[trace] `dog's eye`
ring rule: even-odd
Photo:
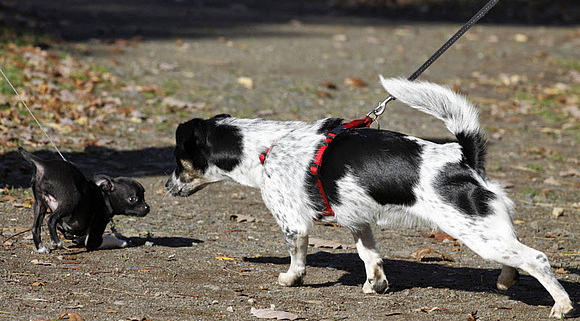
[[[129,203],[133,204],[137,202],[138,201],[138,197],[134,196],[132,196],[128,199]]]

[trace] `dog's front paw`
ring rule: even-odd
[[[285,286],[299,286],[303,284],[303,277],[292,273],[280,273],[279,276],[278,281],[280,285]]]
[[[60,249],[64,248],[64,246],[62,242],[60,241],[56,243],[52,241],[50,243],[52,251],[53,250]]]
[[[568,317],[577,316],[576,311],[572,305],[570,301],[563,303],[556,303],[553,307],[551,311],[550,316],[551,318],[562,319]]]
[[[101,246],[100,244],[99,249],[109,249],[124,248],[128,246],[129,245],[127,241],[114,237],[116,236],[108,235],[104,235],[102,241]]]
[[[368,294],[373,294],[377,293],[380,294],[386,292],[388,289],[388,281],[385,279],[381,279],[381,280],[370,282],[368,279],[363,286],[363,293]]]
[[[50,253],[51,250],[45,246],[42,243],[40,244],[36,247],[36,252],[41,254],[44,253]]]

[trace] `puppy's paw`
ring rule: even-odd
[[[45,246],[42,243],[40,244],[36,247],[36,252],[41,254],[44,253],[50,253],[51,250]]]
[[[387,291],[388,289],[388,281],[385,279],[375,281],[371,282],[372,281],[367,280],[363,286],[363,293],[368,294],[374,294],[376,293],[381,294]]]
[[[292,286],[299,286],[303,284],[303,277],[292,273],[280,273],[279,276],[278,281],[280,285],[285,286],[291,287]]]
[[[556,303],[553,307],[550,314],[550,318],[563,319],[563,318],[577,316],[576,310],[575,310],[570,301],[562,303]]]
[[[111,235],[104,235],[103,238],[101,245],[100,244],[99,249],[107,249],[124,248],[128,246],[129,245],[127,241],[120,239],[117,238]]]
[[[53,250],[60,249],[64,248],[64,246],[61,241],[60,241],[56,243],[51,240],[50,245],[51,245],[51,249]]]

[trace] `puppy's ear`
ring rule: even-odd
[[[112,180],[109,176],[101,174],[93,177],[93,182],[102,190],[106,192],[112,192],[114,189],[114,185]]]

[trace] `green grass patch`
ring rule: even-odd
[[[576,59],[569,59],[557,57],[553,59],[554,63],[559,66],[566,69],[571,69],[580,70],[580,60]]]
[[[534,164],[530,164],[526,165],[526,167],[533,170],[537,172],[543,172],[544,170],[544,168],[542,166]]]
[[[539,194],[538,190],[531,188],[526,188],[521,191],[522,196],[523,195],[526,196],[528,195],[535,196]]]
[[[164,82],[163,82],[161,86],[163,90],[165,90],[168,96],[171,96],[175,94],[181,87],[180,83],[178,81],[172,80],[168,80]]]
[[[3,66],[3,71],[14,87],[18,88],[23,86],[24,82],[24,74],[22,70],[12,65],[8,64],[8,65]],[[2,76],[0,79],[1,84],[0,87],[0,94],[5,95],[14,95],[14,92],[10,86]]]

